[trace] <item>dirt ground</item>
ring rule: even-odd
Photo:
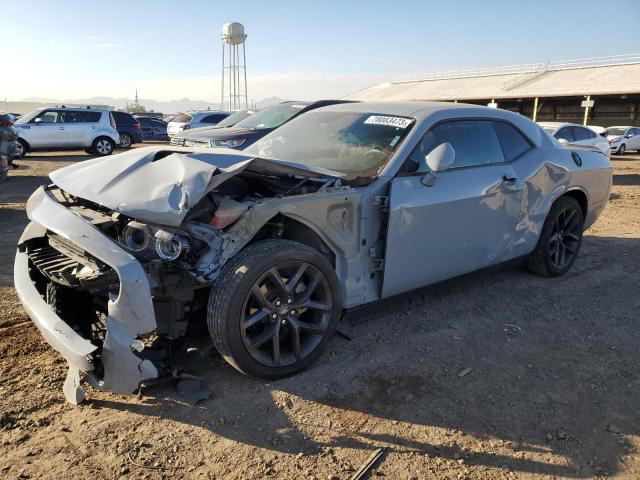
[[[156,386],[137,398],[88,390],[89,400],[78,407],[65,403],[61,388],[66,373],[65,362],[45,343],[20,306],[12,287],[13,250],[26,221],[24,209],[27,197],[38,185],[48,183],[47,173],[70,162],[85,160],[86,154],[34,154],[0,186],[0,390],[0,478],[76,478],[347,479],[380,446],[386,450],[367,478],[407,479],[412,478],[484,479],[505,478],[640,478],[640,155],[615,158],[614,186],[610,204],[598,222],[586,232],[581,254],[569,275],[556,279],[535,277],[512,265],[493,268],[405,295],[353,314],[353,340],[336,337],[324,355],[311,369],[290,379],[269,383],[242,376],[215,355],[195,356],[190,372],[203,376],[211,398],[191,407],[179,398],[173,385]]]

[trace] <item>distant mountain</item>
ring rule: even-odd
[[[0,111],[11,111],[24,114],[29,112],[36,108],[56,105],[77,106],[83,106],[87,105],[112,107],[116,109],[124,109],[126,105],[134,103],[134,99],[126,98],[118,98],[102,96],[95,97],[63,100],[57,99],[38,97],[29,97],[17,102],[0,102]],[[188,98],[166,101],[160,101],[152,99],[140,99],[139,102],[148,110],[165,113],[173,113],[190,110],[209,109],[215,110],[219,109],[219,104],[200,100],[192,100]],[[274,96],[255,102],[256,108],[261,108],[282,102],[282,99]]]

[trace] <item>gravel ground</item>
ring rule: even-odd
[[[66,153],[30,155],[0,188],[0,404],[0,478],[209,478],[348,479],[376,448],[384,447],[384,454],[367,478],[447,478],[451,479],[640,477],[640,374],[640,327],[640,155],[615,158],[614,188],[609,206],[595,225],[586,232],[580,257],[569,274],[559,279],[537,278],[512,265],[493,268],[421,290],[353,313],[353,341],[336,337],[316,365],[296,377],[270,383],[244,377],[214,355],[194,355],[189,371],[204,376],[210,398],[192,407],[179,397],[173,385],[156,386],[139,397],[88,391],[89,400],[76,408],[65,403],[61,389],[66,371],[65,362],[46,345],[21,308],[12,287],[12,267],[15,244],[26,223],[25,201],[37,186],[48,182],[47,173],[67,163],[87,159],[87,154]]]

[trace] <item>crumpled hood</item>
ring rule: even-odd
[[[261,137],[265,135],[273,129],[252,129],[230,126],[232,127],[197,129],[184,131],[181,137],[184,137],[189,140],[204,140],[208,141],[213,140],[227,140],[239,138],[247,138],[252,139],[255,137]]]
[[[262,158],[231,149],[197,150],[175,147],[146,147],[107,157],[96,158],[68,166],[50,173],[50,178],[61,189],[73,195],[142,221],[171,226],[179,226],[190,209],[209,192],[230,178],[248,169],[254,172],[273,175],[296,175],[337,178],[343,177],[342,173],[282,160]]]

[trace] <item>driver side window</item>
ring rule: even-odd
[[[34,121],[38,118],[40,123],[60,123],[64,120],[62,120],[61,112],[53,110],[49,110],[43,112],[34,119]]]
[[[503,151],[491,121],[487,120],[458,120],[444,122],[431,129],[421,141],[408,158],[402,170],[403,173],[425,173],[429,171],[426,161],[426,156],[435,148],[445,142],[451,144],[455,151],[455,159],[451,169],[465,167],[487,165],[505,162]]]

